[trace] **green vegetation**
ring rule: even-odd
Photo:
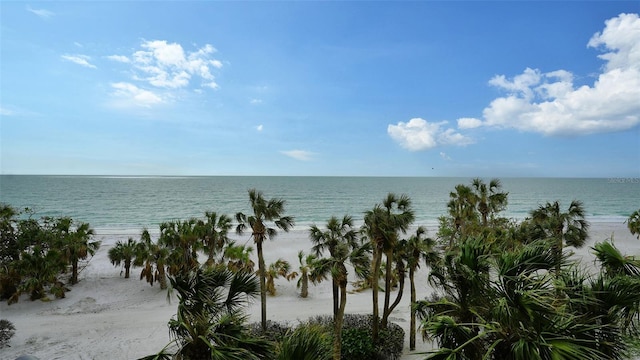
[[[0,319],[0,349],[9,346],[9,342],[12,337],[14,336],[15,332],[15,326],[9,321],[5,319]]]
[[[589,270],[571,259],[568,247],[584,247],[589,234],[583,203],[573,200],[565,210],[558,201],[548,202],[529,213],[529,218],[519,222],[500,216],[509,200],[497,178],[486,183],[476,177],[470,185],[458,184],[449,195],[446,213],[438,219],[440,225],[435,238],[428,237],[425,227],[413,225],[415,216],[409,196],[390,193],[380,203],[364,213],[363,226],[356,228],[351,216],[331,217],[323,228],[312,224],[309,230],[311,253],[298,252],[299,272],[291,270],[291,264],[282,258],[266,267],[263,250],[264,241],[292,228],[293,218],[285,215],[284,199],[266,199],[260,191],[249,190],[250,214],[236,213],[236,234],[250,233],[257,250],[258,271],[252,258],[253,247],[235,244],[227,235],[233,226],[231,217],[207,211],[202,219],[194,218],[161,223],[156,241],[145,228],[138,240],[119,241],[107,252],[113,265],[122,267],[128,279],[131,267],[141,267],[140,279],[177,293],[179,302],[175,316],[168,322],[172,341],[158,353],[144,359],[397,359],[403,352],[404,330],[388,320],[402,299],[408,278],[411,300],[409,347],[415,349],[418,317],[423,338],[435,340],[439,348],[426,355],[428,359],[626,359],[640,353],[640,259],[620,253],[611,239],[595,243],[591,248],[597,262]],[[75,223],[69,218],[33,218],[33,214],[2,205],[0,209],[0,297],[14,303],[24,293],[32,299],[47,299],[46,293],[63,298],[68,287],[62,280],[66,275],[70,286],[78,281],[79,263],[96,252],[100,243],[92,240],[93,230],[85,223]],[[291,280],[299,276],[300,297],[309,297],[309,285],[330,279],[333,297],[331,316],[319,316],[295,327],[266,321],[266,294],[275,295],[277,278]],[[349,268],[364,288],[372,288],[372,315],[346,315]],[[261,323],[248,326],[243,310],[250,299],[259,295],[261,300]],[[416,285],[428,281],[436,290],[428,299],[416,300]],[[626,222],[631,234],[640,236],[638,209]],[[418,278],[415,273],[423,266],[429,270],[428,278]],[[385,295],[379,308],[379,290]]]
[[[91,240],[94,234],[88,223],[75,224],[73,220],[67,217],[56,218],[44,217],[38,220],[32,218],[32,213],[28,208],[23,212],[19,212],[7,205],[0,205],[0,238],[3,242],[0,246],[0,299],[8,299],[9,304],[16,303],[23,293],[28,293],[31,300],[47,300],[47,292],[58,298],[63,298],[68,290],[67,285],[63,280],[66,275],[70,286],[78,282],[79,263],[95,253],[101,242]],[[25,219],[18,219],[22,214],[29,216]]]

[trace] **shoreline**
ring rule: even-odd
[[[120,268],[112,266],[107,257],[108,250],[119,240],[126,240],[129,236],[139,240],[139,232],[114,235],[98,231],[94,239],[102,241],[102,246],[79,275],[80,282],[72,287],[64,299],[53,299],[47,302],[39,301],[30,302],[27,296],[21,297],[19,302],[10,306],[4,302],[0,303],[0,318],[8,319],[16,326],[16,332],[10,343],[11,347],[0,350],[3,358],[12,359],[24,354],[36,356],[41,359],[134,359],[156,353],[169,342],[168,320],[176,313],[177,300],[167,301],[167,293],[138,279],[140,268],[132,268],[130,280],[120,276]],[[269,320],[293,323],[305,320],[312,316],[331,313],[331,291],[330,282],[326,281],[317,285],[310,285],[308,299],[299,298],[295,279],[289,282],[281,278],[276,280],[277,295],[267,297],[267,316]],[[573,250],[576,258],[581,259],[584,267],[593,265],[590,248],[597,241],[603,241],[614,234],[614,242],[623,254],[640,256],[640,241],[630,234],[625,223],[609,222],[591,222],[590,238],[583,248]],[[302,249],[307,253],[311,247],[306,230],[296,229],[288,233],[279,233],[275,239],[264,243],[265,262],[269,263],[281,258],[288,260],[295,271],[298,267],[297,252]],[[416,351],[408,352],[409,305],[409,295],[406,289],[401,302],[389,319],[405,329],[405,351],[402,359],[417,359],[416,354],[430,350],[432,345],[424,342],[418,333]],[[371,295],[370,291],[354,292],[350,284],[346,313],[363,314],[371,313]],[[416,275],[417,297],[421,299],[430,294],[432,290],[425,279],[429,270],[422,267]],[[260,301],[256,298],[246,310],[250,322],[258,322],[260,318]],[[230,237],[242,244],[252,244],[247,234],[239,238],[234,232]],[[435,229],[429,228],[429,236],[435,236]]]

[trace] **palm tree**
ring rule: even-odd
[[[414,218],[414,214],[411,208],[411,201],[408,196],[402,195],[399,197],[394,194],[389,193],[382,204],[376,204],[373,209],[366,212],[364,218],[363,232],[370,242],[373,253],[373,259],[371,265],[371,277],[373,305],[373,320],[372,337],[375,344],[378,340],[379,324],[379,303],[378,299],[379,287],[379,271],[383,252],[386,257],[385,296],[383,314],[386,313],[389,307],[392,274],[391,269],[393,258],[393,253],[398,240],[398,232],[406,232]],[[386,318],[382,318],[382,326],[386,327]]]
[[[585,210],[581,201],[573,200],[570,205],[567,212],[562,212],[558,201],[551,203],[547,202],[546,204],[531,212],[532,221],[545,235],[545,236],[553,241],[553,246],[556,253],[556,266],[555,271],[558,275],[561,270],[561,259],[564,244],[578,248],[585,244],[588,237],[588,232],[589,224],[585,219]]]
[[[640,209],[633,212],[626,221],[627,225],[628,228],[632,235],[635,235],[639,240],[640,238]]]
[[[482,219],[482,224],[485,228],[488,224],[488,220],[489,216],[493,217],[496,213],[505,209],[507,204],[508,197],[508,193],[502,192],[501,193],[502,185],[499,179],[491,179],[488,185],[479,178],[472,179],[472,187],[475,193],[475,202]]]
[[[274,348],[270,342],[251,336],[245,326],[246,317],[241,309],[258,293],[258,284],[255,275],[245,272],[234,273],[222,267],[199,268],[192,271],[179,273],[170,279],[173,290],[177,292],[179,302],[176,317],[169,320],[172,343],[178,346],[172,356],[167,350],[171,343],[158,354],[147,357],[147,359],[167,358],[186,359],[230,359],[235,360],[248,359],[253,360],[273,358]]]
[[[202,233],[204,249],[208,256],[207,265],[212,266],[215,262],[215,255],[223,250],[225,245],[229,243],[228,234],[232,227],[232,219],[226,215],[223,214],[219,216],[214,212],[205,212],[206,222],[200,222],[201,229]]]
[[[171,221],[160,224],[160,235],[158,240],[158,244],[169,249],[169,255],[167,261],[169,274],[174,275],[180,272],[188,272],[199,266],[198,257],[198,252],[202,245],[200,239],[202,238],[201,229],[198,225],[198,220],[194,218],[184,221]]]
[[[420,267],[420,262],[425,261],[426,265],[432,267],[438,263],[440,259],[435,247],[435,240],[423,237],[428,231],[421,225],[412,236],[407,240],[405,247],[405,253],[409,274],[411,303],[410,324],[410,350],[414,350],[416,345],[416,310],[415,305],[417,300],[416,297],[415,274],[416,270]]]
[[[142,270],[140,274],[140,279],[144,279],[152,286],[155,281],[159,282],[161,290],[167,289],[167,281],[166,272],[169,255],[170,254],[169,249],[158,242],[153,242],[148,230],[144,229],[141,234],[141,240],[138,244],[136,251],[134,262],[134,266],[141,266]]]
[[[110,248],[108,252],[108,256],[111,262],[115,266],[119,266],[122,264],[124,265],[125,273],[125,277],[127,280],[130,276],[130,269],[133,261],[136,256],[136,252],[139,246],[139,243],[130,237],[127,242],[117,241],[114,247]]]
[[[266,288],[269,295],[274,296],[276,293],[275,283],[274,280],[282,276],[290,280],[289,274],[291,269],[291,265],[287,260],[279,259],[275,262],[270,264],[266,273]]]
[[[76,284],[78,281],[78,266],[79,260],[86,259],[89,255],[93,256],[100,246],[100,241],[91,241],[94,231],[88,223],[81,223],[72,229],[73,221],[71,218],[65,217],[57,220],[54,226],[58,233],[61,251],[64,259],[72,265],[72,273],[70,279],[70,284]]]
[[[254,272],[255,263],[251,260],[250,256],[253,250],[253,248],[249,246],[241,245],[235,245],[235,242],[231,242],[225,247],[224,252],[224,258],[228,260],[227,268],[234,272],[243,271]]]
[[[476,197],[471,188],[463,184],[455,185],[455,191],[449,193],[450,200],[447,204],[449,218],[441,216],[440,221],[441,224],[438,236],[449,240],[449,249],[453,249],[455,240],[460,240],[464,237],[470,235],[478,220],[476,210]]]
[[[333,283],[337,284],[339,288],[339,303],[338,310],[334,317],[333,360],[339,360],[341,357],[342,328],[346,304],[346,289],[348,282],[348,272],[346,266],[347,262],[351,264],[359,276],[367,276],[366,269],[370,267],[369,255],[368,251],[369,247],[365,245],[354,249],[347,242],[338,242],[333,249],[334,253],[330,258],[321,258],[315,261],[315,265],[312,271],[312,277],[317,279],[326,278],[328,274],[331,274]]]
[[[314,254],[309,254],[305,257],[304,251],[299,251],[298,256],[299,261],[300,265],[299,269],[300,271],[300,277],[297,283],[297,288],[301,289],[300,297],[304,298],[308,298],[308,290],[311,272],[314,267],[318,257]],[[311,281],[314,283],[320,279],[311,278]]]
[[[324,230],[320,229],[316,225],[312,225],[309,231],[309,237],[313,245],[312,250],[317,257],[321,257],[325,250],[329,252],[330,257],[335,256],[336,249],[339,244],[345,243],[352,249],[356,249],[359,245],[358,235],[353,223],[352,216],[346,215],[340,220],[333,216],[328,220]],[[334,319],[338,311],[339,302],[338,295],[338,284],[332,281],[333,305],[333,311]]]
[[[277,228],[287,232],[293,227],[294,221],[292,217],[284,216],[284,209],[285,201],[281,199],[273,198],[267,201],[261,192],[254,189],[248,190],[252,215],[246,215],[241,212],[236,213],[237,226],[235,231],[241,236],[248,226],[251,230],[251,235],[256,245],[258,257],[258,269],[260,281],[261,315],[261,320],[262,330],[266,331],[267,320],[266,315],[266,287],[265,278],[266,272],[263,253],[263,242],[267,239],[273,239],[277,234]],[[270,226],[272,222],[274,226]]]
[[[597,243],[591,248],[600,264],[603,271],[608,277],[623,276],[640,277],[640,260],[632,256],[625,256],[614,246],[612,237],[611,242],[607,241]]]

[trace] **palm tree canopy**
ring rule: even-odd
[[[235,215],[238,222],[236,229],[237,234],[241,235],[246,229],[248,225],[252,232],[252,236],[256,242],[261,242],[266,238],[271,239],[277,235],[277,228],[287,232],[293,227],[294,221],[292,217],[284,216],[284,209],[285,201],[282,199],[273,198],[267,201],[264,197],[262,192],[255,189],[250,189],[249,192],[250,203],[253,214],[248,216],[240,212]],[[267,223],[273,221],[276,228],[267,226]]]

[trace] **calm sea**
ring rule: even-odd
[[[380,202],[390,192],[409,195],[412,199],[418,224],[430,226],[437,224],[437,218],[445,213],[449,194],[457,184],[470,184],[471,178],[377,177],[131,177],[95,176],[33,176],[1,175],[0,180],[0,201],[19,209],[28,207],[36,211],[37,216],[69,216],[78,221],[89,222],[96,230],[111,231],[124,231],[137,230],[143,227],[156,228],[162,221],[202,217],[206,210],[232,215],[239,211],[250,213],[247,189],[255,188],[263,192],[267,198],[278,197],[286,200],[286,214],[295,217],[297,228],[305,228],[312,224],[323,225],[329,217],[349,214],[360,224],[364,213]],[[591,222],[622,222],[634,211],[640,208],[640,178],[599,178],[579,179],[557,178],[502,178],[503,190],[509,192],[509,204],[505,215],[517,219],[525,218],[529,211],[548,201],[559,200],[565,209],[573,199],[583,200]]]

